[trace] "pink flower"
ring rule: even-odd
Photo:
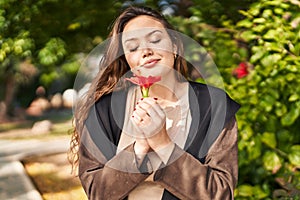
[[[127,78],[125,79],[135,84],[140,86],[141,88],[142,96],[145,97],[149,97],[149,90],[152,85],[157,82],[161,80],[161,77],[159,76],[150,76],[146,77],[140,76],[133,76],[135,77]]]
[[[249,74],[248,67],[247,63],[245,62],[241,62],[237,68],[233,71],[233,75],[234,75],[239,79],[244,77],[248,75]]]

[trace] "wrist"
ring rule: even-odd
[[[171,145],[172,144],[174,143],[169,139],[171,138],[168,138],[164,139],[165,140],[159,142],[159,141],[156,140],[155,142],[155,140],[150,142],[149,140],[149,144],[150,144],[152,150],[156,152],[161,150],[162,149],[166,148],[166,147]]]
[[[148,153],[149,149],[149,147],[146,147],[148,146],[142,144],[138,141],[135,141],[134,146],[133,146],[135,154],[141,156],[143,156]]]

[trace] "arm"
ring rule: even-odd
[[[203,164],[188,153],[176,146],[169,160],[169,165],[157,171],[155,175],[154,180],[163,186],[167,190],[177,197],[181,199],[233,199],[233,191],[236,184],[238,175],[237,138],[237,127],[235,119],[234,117],[223,130],[217,139],[211,147],[206,157],[205,163]]]
[[[110,104],[110,99],[103,97],[90,112],[85,122],[85,126],[80,136],[79,155],[79,177],[83,187],[89,199],[93,200],[110,199],[124,199],[133,188],[149,176],[149,173],[140,173],[140,170],[145,171],[147,170],[142,170],[144,165],[139,168],[137,166],[133,149],[133,143],[117,154],[116,153],[116,146],[118,135],[122,131],[117,128],[117,124],[111,118],[112,114],[109,106]]]
[[[80,145],[79,153],[79,177],[81,181],[83,187],[89,199],[93,200],[110,199],[124,199],[129,193],[133,188],[149,176],[149,174],[142,174],[137,167],[133,151],[133,146],[131,143],[126,149],[122,151],[107,162],[103,161],[99,161],[102,159],[96,159],[84,145]]]

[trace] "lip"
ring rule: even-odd
[[[151,68],[155,65],[157,65],[155,64],[161,60],[159,59],[151,59],[142,64],[142,67],[149,68]]]

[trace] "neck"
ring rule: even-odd
[[[177,80],[174,73],[170,73],[169,76],[165,77],[165,75],[160,82],[155,84],[151,86],[149,94],[149,96],[154,97],[155,97],[171,101],[177,101],[182,95],[183,90],[182,86],[183,84]]]

